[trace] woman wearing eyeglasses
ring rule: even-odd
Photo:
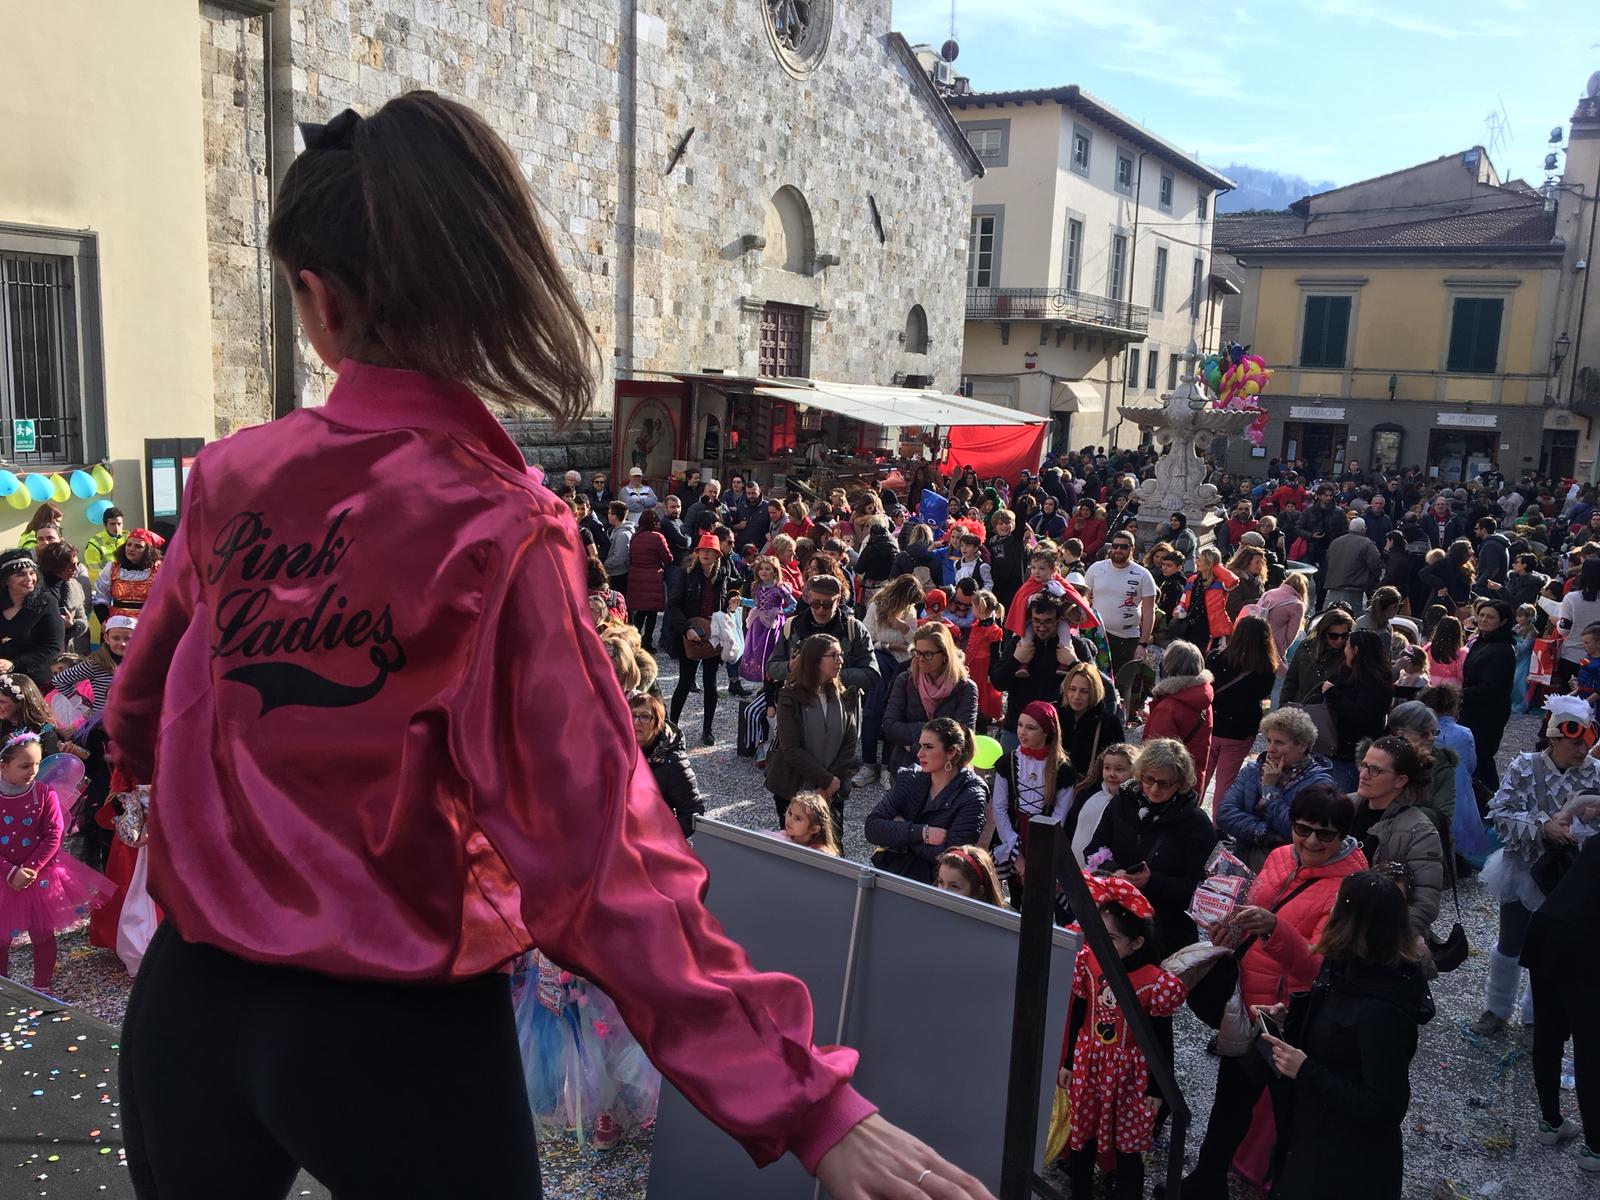
[[[1209,930],[1212,942],[1240,941],[1234,956],[1241,997],[1248,1010],[1289,1002],[1290,994],[1307,990],[1321,968],[1321,956],[1314,948],[1333,908],[1342,880],[1368,867],[1358,841],[1350,835],[1355,812],[1352,799],[1329,786],[1315,783],[1296,792],[1289,809],[1291,843],[1272,850],[1241,906],[1228,919]],[[1254,1054],[1220,1058],[1215,1096],[1196,1167],[1184,1181],[1182,1196],[1196,1200],[1227,1200],[1229,1166],[1251,1126],[1253,1110],[1270,1077],[1264,1061]],[[1215,1023],[1231,989],[1212,985],[1194,995],[1194,1007],[1210,1023]],[[1210,1013],[1204,1012],[1202,995],[1213,994],[1221,1003]],[[1233,973],[1224,965],[1213,970],[1227,972],[1216,982],[1225,983]],[[1259,1138],[1257,1144],[1270,1144],[1270,1138]]]
[[[1431,788],[1431,775],[1411,743],[1401,736],[1387,735],[1368,744],[1359,764],[1359,780],[1355,798],[1357,809],[1353,829],[1370,864],[1377,869],[1392,869],[1404,882],[1412,927],[1419,940],[1430,927],[1439,911],[1442,888],[1447,879],[1446,857],[1436,824],[1420,804]],[[1431,959],[1424,959],[1424,968],[1431,968]]]
[[[889,688],[882,725],[887,765],[892,779],[895,772],[916,762],[916,742],[923,727],[936,717],[950,717],[970,730],[977,722],[978,687],[968,674],[961,651],[956,648],[949,626],[941,621],[927,621],[916,629],[911,643],[909,669],[896,675]]]
[[[791,798],[800,791],[817,791],[828,799],[838,840],[842,845],[844,808],[854,772],[860,764],[858,749],[859,731],[858,706],[847,699],[839,678],[846,658],[837,639],[827,634],[812,634],[800,644],[776,704],[777,735],[767,763],[765,784],[775,798],[778,822],[783,822]]]
[[[1154,909],[1159,953],[1165,956],[1198,940],[1198,929],[1187,911],[1217,838],[1215,828],[1199,804],[1195,790],[1197,772],[1192,758],[1182,742],[1170,737],[1143,741],[1131,776],[1113,797],[1087,849],[1086,860],[1126,875],[1150,900]]]
[[[636,690],[628,697],[636,741],[666,802],[673,812],[685,836],[692,836],[695,816],[704,812],[704,802],[680,732],[667,721],[665,707],[658,695]]]

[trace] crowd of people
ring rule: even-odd
[[[1600,813],[1573,804],[1600,784],[1600,758],[1591,756],[1600,692],[1600,506],[1593,488],[1529,480],[1514,487],[1492,472],[1462,488],[1437,486],[1416,469],[1369,476],[1357,467],[1308,487],[1297,465],[1275,463],[1264,481],[1209,474],[1220,501],[1205,517],[1141,513],[1136,485],[1154,463],[1148,451],[1068,454],[1014,481],[916,472],[906,486],[767,497],[756,480],[687,478],[661,497],[637,477],[612,501],[602,478],[557,480],[591,555],[592,606],[602,637],[644,660],[665,653],[679,660],[669,722],[650,721],[650,736],[676,747],[670,798],[697,792],[676,726],[697,693],[704,743],[712,744],[721,664],[739,710],[738,741],[775,801],[774,835],[827,854],[841,853],[849,797],[864,792],[862,836],[879,868],[988,902],[1020,907],[1029,816],[1056,813],[1151,1017],[1165,1023],[1184,1002],[1215,1027],[1231,980],[1245,1012],[1263,1016],[1262,1053],[1220,1057],[1217,1096],[1185,1195],[1225,1197],[1230,1169],[1287,1197],[1337,1194],[1353,1177],[1316,1130],[1340,1129],[1374,1151],[1361,1183],[1398,1196],[1407,1067],[1431,1007],[1427,981],[1458,964],[1434,927],[1443,897],[1462,876],[1480,871],[1504,906],[1477,1033],[1504,1033],[1530,944],[1541,945],[1534,917],[1560,877],[1531,878],[1556,846],[1574,852]],[[1066,1156],[1078,1187],[1097,1159],[1139,1195],[1147,1076],[1099,1049],[1133,1044],[1121,1021],[1103,1013],[1101,968],[1085,950],[1061,1070],[1077,1111],[1089,1111],[1073,1061],[1085,1022],[1110,1040],[1085,1047],[1077,1073],[1100,1090],[1095,1119],[1076,1122]],[[1542,1077],[1579,1032],[1572,978],[1535,979],[1524,992],[1522,1020],[1531,1025],[1535,989],[1558,1016],[1537,1029]],[[1509,717],[1554,698],[1584,709],[1545,729],[1539,750],[1517,757],[1502,784],[1494,759]],[[1190,909],[1221,848],[1252,880],[1226,922],[1201,924]],[[1540,1138],[1554,1144],[1583,1133],[1578,1160],[1590,1170],[1600,1128],[1559,1116],[1559,1093],[1542,1089]],[[1205,941],[1230,951],[1223,968],[1195,979],[1161,971],[1163,958]],[[973,768],[978,737],[997,738],[1003,751],[990,769]],[[634,528],[625,573],[615,547]]]

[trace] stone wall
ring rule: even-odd
[[[216,436],[271,419],[270,272],[266,249],[266,232],[270,209],[265,106],[263,22],[202,2],[199,17],[201,87],[206,168],[206,202],[211,300],[212,363]]]
[[[325,120],[349,105],[367,113],[410,88],[430,88],[472,104],[506,138],[545,205],[549,224],[600,350],[599,410],[609,410],[613,379],[637,373],[714,368],[750,374],[757,369],[759,304],[775,300],[814,308],[808,373],[831,380],[888,383],[897,372],[927,376],[951,391],[959,382],[970,183],[969,166],[888,44],[888,0],[838,0],[829,53],[812,75],[800,80],[783,70],[772,51],[758,0],[285,0],[276,36],[289,64],[277,126],[282,141],[296,120]],[[216,318],[219,429],[271,415],[261,375],[265,336],[248,323],[257,301],[256,247],[264,258],[265,213],[247,200],[260,177],[241,151],[261,116],[259,26],[201,9]],[[836,267],[788,272],[738,248],[741,234],[763,232],[772,195],[789,184],[809,202],[816,250],[842,259]],[[932,342],[927,355],[908,354],[899,339],[913,303],[925,308]],[[307,401],[319,400],[324,385],[314,368],[302,371]],[[670,173],[668,158],[692,126],[695,133]],[[877,205],[885,233],[879,240],[868,197]]]

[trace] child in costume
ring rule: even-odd
[[[613,1002],[595,985],[562,969],[536,949],[519,961],[513,976],[515,1018],[530,1103],[536,1121],[545,1129],[570,1132],[599,1151],[613,1148],[624,1133],[649,1126],[655,1119],[661,1077],[625,1026]]]
[[[1530,670],[1533,643],[1538,633],[1535,625],[1536,611],[1532,604],[1524,604],[1517,609],[1513,631],[1513,641],[1516,657],[1512,693],[1512,711],[1523,715],[1529,711],[1527,678]]]
[[[737,589],[730,589],[724,610],[711,616],[710,641],[718,650],[727,674],[730,695],[741,696],[748,694],[740,679],[740,668],[745,642],[743,623],[743,597]]]
[[[779,560],[771,555],[763,555],[756,559],[754,567],[754,582],[751,588],[754,605],[745,632],[744,649],[740,661],[740,674],[743,679],[757,683],[764,682],[765,663],[779,637],[783,618],[796,607],[795,594],[785,582]]]
[[[9,974],[9,946],[23,931],[28,933],[33,949],[33,988],[45,992],[50,987],[57,958],[56,931],[71,927],[114,891],[112,882],[60,850],[64,827],[63,811],[55,790],[37,780],[42,755],[39,735],[26,731],[12,735],[0,750],[0,870],[4,871],[4,886],[0,888],[0,974]]]
[[[980,590],[974,603],[977,618],[968,634],[965,650],[966,663],[970,676],[977,681],[979,694],[977,732],[984,732],[1003,718],[1004,698],[988,679],[995,646],[1004,638],[1004,607],[992,591]]]
[[[1085,945],[1079,952],[1074,973],[1069,1021],[1058,1084],[1069,1089],[1072,1117],[1070,1139],[1069,1173],[1073,1196],[1091,1196],[1097,1147],[1115,1153],[1114,1196],[1125,1198],[1144,1196],[1144,1152],[1151,1148],[1158,1100],[1149,1095],[1148,1067],[1093,952]],[[1187,990],[1178,978],[1162,969],[1154,950],[1153,907],[1130,881],[1119,877],[1103,878],[1085,874],[1085,878],[1143,1009],[1151,1018],[1169,1018],[1183,1005]]]

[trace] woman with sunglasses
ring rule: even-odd
[[[1373,869],[1388,870],[1403,881],[1413,930],[1420,940],[1439,913],[1442,888],[1448,877],[1447,859],[1435,821],[1421,805],[1431,787],[1431,776],[1411,743],[1403,736],[1385,735],[1368,745],[1360,761],[1353,831]],[[1424,969],[1431,969],[1431,960],[1424,960]]]
[[[1546,750],[1522,752],[1509,763],[1487,814],[1504,845],[1489,858],[1480,877],[1500,906],[1497,945],[1489,954],[1484,1012],[1470,1028],[1486,1037],[1503,1031],[1517,1001],[1520,959],[1532,915],[1556,881],[1549,869],[1577,847],[1568,810],[1578,795],[1600,792],[1600,761],[1590,754],[1598,738],[1587,702],[1575,697],[1551,696],[1544,704],[1550,715]],[[1533,1020],[1531,994],[1525,998],[1521,1016],[1524,1025]]]
[[[1306,991],[1321,969],[1321,957],[1314,948],[1332,911],[1342,880],[1368,867],[1358,841],[1350,835],[1355,809],[1351,799],[1330,786],[1315,784],[1297,791],[1289,810],[1291,842],[1271,851],[1240,908],[1209,931],[1213,943],[1237,942],[1235,972],[1226,963],[1213,971],[1223,972],[1215,982],[1208,975],[1193,995],[1193,1005],[1201,1017],[1214,1024],[1232,989],[1227,985],[1236,974],[1245,1010],[1287,1003],[1292,993]],[[1263,1059],[1254,1054],[1220,1058],[1215,1096],[1196,1167],[1183,1183],[1182,1196],[1196,1200],[1227,1200],[1229,1166],[1252,1123],[1252,1112],[1270,1077]],[[1264,1174],[1265,1162],[1256,1162],[1250,1174]],[[1271,1137],[1253,1138],[1253,1144],[1270,1145]],[[1216,1001],[1208,1013],[1206,996]]]
[[[1345,645],[1354,626],[1354,616],[1342,608],[1335,607],[1314,619],[1306,636],[1292,653],[1281,691],[1281,704],[1300,704],[1322,691],[1322,687],[1343,666]]]

